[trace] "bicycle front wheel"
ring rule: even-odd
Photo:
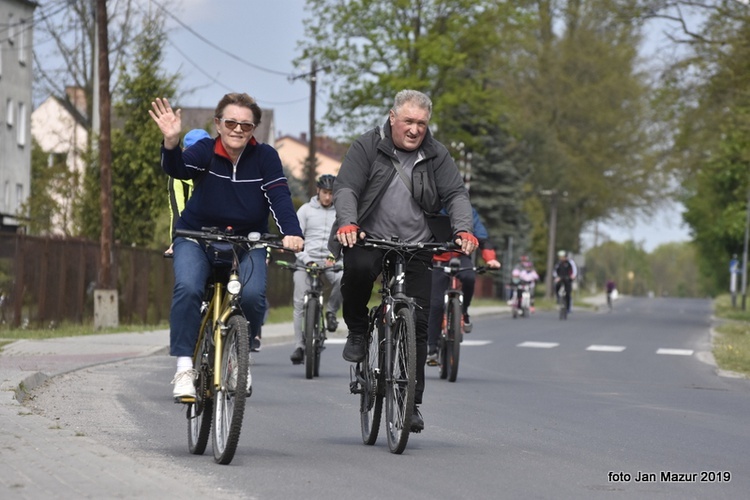
[[[196,397],[194,402],[188,404],[187,414],[188,424],[188,441],[190,454],[202,455],[207,445],[210,433],[213,408],[213,401],[210,387],[212,378],[208,363],[212,355],[210,347],[212,333],[210,323],[207,324],[200,342],[201,347],[194,363],[198,373],[198,378],[196,386]]]
[[[389,448],[392,453],[398,454],[402,453],[406,446],[410,432],[412,415],[415,403],[416,377],[416,340],[415,323],[412,313],[408,307],[402,307],[396,313],[396,317],[391,331],[392,341],[390,352],[386,352],[386,425]]]
[[[249,339],[247,322],[243,316],[238,313],[229,318],[221,356],[220,379],[220,386],[216,392],[214,404],[213,448],[215,462],[222,464],[229,464],[233,458],[239,440],[245,407],[247,387],[247,380],[249,364]]]
[[[311,297],[305,306],[304,317],[304,323],[305,329],[304,333],[305,339],[305,370],[307,379],[312,379],[315,374],[315,369],[317,353],[316,339],[318,336],[319,320],[321,312],[319,303]]]
[[[372,445],[376,442],[378,436],[382,412],[383,394],[380,348],[382,337],[382,330],[374,325],[381,322],[380,317],[376,315],[371,315],[370,328],[368,335],[368,347],[365,353],[365,359],[358,364],[361,389],[360,396],[360,408],[362,439],[365,444]]]
[[[461,321],[462,317],[462,308],[458,298],[454,297],[449,301],[448,305],[447,332],[445,345],[446,355],[446,365],[447,377],[450,382],[455,382],[457,377],[460,351],[460,345],[462,341]]]

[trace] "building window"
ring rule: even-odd
[[[27,46],[26,42],[29,28],[26,24],[25,20],[22,19],[19,24],[18,37],[18,55],[19,63],[25,66],[27,57],[26,50]]]
[[[6,123],[8,127],[12,127],[14,123],[14,109],[13,102],[11,98],[6,99]]]
[[[22,147],[26,145],[26,114],[25,103],[20,102],[18,106],[18,120],[17,135],[18,145]]]
[[[13,19],[13,15],[11,12],[8,16],[8,21],[7,38],[9,45],[14,45],[15,41],[16,32],[16,28]]]
[[[18,183],[20,184],[16,184],[16,202],[15,209],[16,213],[20,213],[21,207],[22,209],[22,204],[24,200],[23,195],[24,197],[24,193],[23,184]]]

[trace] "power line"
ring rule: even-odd
[[[195,31],[166,9],[165,7],[155,0],[151,0],[160,10],[175,21],[182,27],[208,45],[231,58],[255,69],[268,73],[286,77],[290,76],[288,72],[282,72],[267,68],[261,66],[246,60],[238,56],[215,44]]]

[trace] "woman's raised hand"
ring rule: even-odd
[[[151,103],[153,110],[149,110],[149,114],[159,127],[164,137],[164,145],[166,149],[173,149],[179,145],[179,141],[181,130],[181,109],[173,111],[167,99],[157,98]]]

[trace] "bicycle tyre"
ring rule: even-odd
[[[226,465],[230,463],[236,451],[242,427],[246,398],[249,355],[249,339],[247,321],[241,314],[236,314],[229,317],[221,355],[222,364],[220,374],[220,386],[216,393],[214,404],[213,446],[214,458],[217,463]],[[232,387],[231,375],[236,373],[236,385]]]
[[[212,335],[210,321],[205,328],[201,342],[201,348],[194,362],[198,373],[195,402],[188,404],[187,414],[188,424],[188,446],[190,454],[202,455],[205,451],[209,439],[212,421],[213,403],[211,392],[211,372],[207,364],[203,363],[203,359],[213,360],[210,347]]]
[[[567,294],[563,293],[560,299],[559,318],[561,320],[566,320],[567,318],[567,300],[566,295]]]
[[[360,370],[359,374],[363,382],[361,383],[360,404],[361,429],[363,442],[367,445],[374,445],[378,436],[381,420],[383,400],[383,375],[381,364],[382,359],[380,349],[382,338],[382,328],[376,328],[376,324],[381,322],[380,317],[377,313],[372,313],[368,335],[368,347],[365,352],[365,358],[358,366]]]
[[[448,377],[447,363],[448,365],[447,352],[447,345],[445,332],[443,331],[439,340],[438,352],[439,366],[440,366],[439,373],[439,377],[443,380]],[[443,318],[446,319],[446,324],[447,326],[447,318]]]
[[[320,306],[317,300],[310,297],[305,306],[304,317],[304,324],[305,328],[304,332],[305,342],[305,373],[307,379],[312,379],[315,374],[315,367],[317,352],[316,339],[319,332],[316,331],[319,327]]]
[[[386,423],[388,443],[390,451],[395,454],[401,454],[406,447],[411,429],[411,419],[415,404],[416,376],[416,342],[415,323],[412,311],[408,307],[404,306],[397,311],[392,331],[392,343],[390,356],[386,353],[387,372],[386,377]]]
[[[448,302],[448,324],[447,322],[448,331],[446,341],[446,349],[447,373],[449,382],[455,382],[457,377],[460,355],[460,345],[462,341],[461,321],[462,317],[462,308],[458,298],[454,297]]]

